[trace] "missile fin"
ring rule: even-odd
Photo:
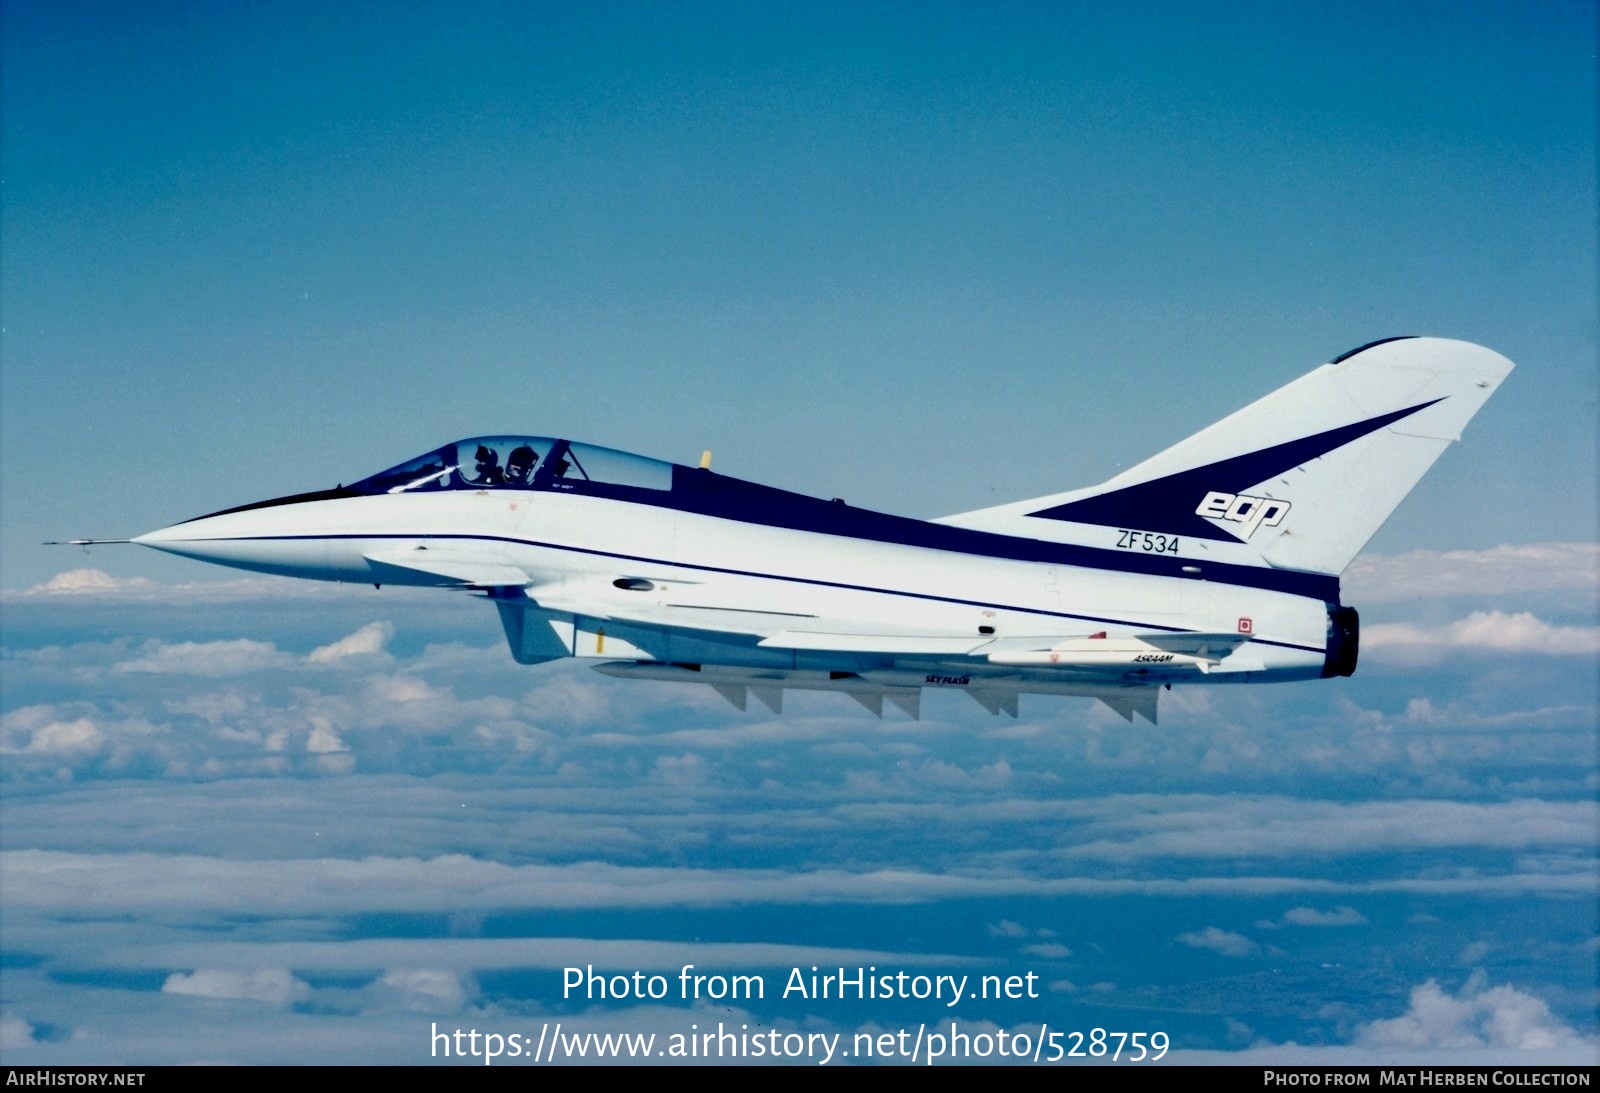
[[[740,685],[721,683],[713,683],[709,685],[720,695],[741,712],[747,709],[747,689]]]

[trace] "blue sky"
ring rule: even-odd
[[[1597,616],[1595,29],[1585,5],[1146,6],[1135,20],[1092,6],[409,5],[376,19],[321,5],[43,5],[5,5],[0,86],[0,596],[3,647],[0,1030],[8,1061],[423,1060],[431,1021],[521,1032],[553,1015],[591,1028],[671,1031],[734,1009],[579,1004],[559,997],[564,963],[779,973],[818,963],[1040,975],[1041,1000],[957,1008],[962,1021],[1167,1029],[1181,1058],[1393,1058],[1463,1045],[1497,1059],[1595,1054]],[[782,718],[736,713],[710,693],[512,664],[490,611],[459,598],[260,582],[127,547],[65,552],[42,539],[137,533],[230,504],[346,482],[458,436],[510,432],[568,435],[685,462],[711,447],[722,472],[910,515],[940,515],[1099,481],[1356,344],[1401,332],[1478,340],[1518,362],[1518,372],[1384,529],[1346,582],[1365,624],[1362,672],[1348,682],[1171,694],[1153,731],[1076,700],[1027,699],[1015,723],[953,697],[928,699],[923,721],[875,720],[844,699],[792,697]],[[949,1017],[916,1004],[827,1007],[772,1000],[737,1011],[774,1027],[855,1031]]]

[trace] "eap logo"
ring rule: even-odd
[[[1292,507],[1290,502],[1269,498],[1211,490],[1194,512],[1198,515],[1211,519],[1228,521],[1244,525],[1242,537],[1248,540],[1259,526],[1278,526]]]

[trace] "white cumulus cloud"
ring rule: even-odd
[[[1190,932],[1179,935],[1176,940],[1195,948],[1209,949],[1228,956],[1246,956],[1256,951],[1257,946],[1255,942],[1239,934],[1212,926],[1200,931]]]
[[[96,568],[81,568],[62,572],[47,582],[20,591],[0,590],[0,602],[15,601],[28,602],[46,598],[170,604],[187,603],[246,603],[289,599],[348,602],[371,591],[366,586],[340,585],[275,576],[267,576],[171,583],[157,582],[144,577],[118,578]]]
[[[1600,652],[1600,627],[1550,625],[1529,612],[1476,611],[1465,617],[1438,626],[1407,623],[1378,624],[1364,628],[1361,636],[1363,649],[1395,649],[1411,657],[1439,658],[1453,651],[1477,651],[1564,656],[1592,656]]]
[[[307,658],[310,663],[329,666],[354,657],[370,657],[385,653],[386,646],[393,636],[394,630],[393,625],[385,620],[370,623],[341,639],[313,650]]]
[[[456,1012],[467,1002],[470,993],[461,976],[454,970],[409,968],[389,970],[375,985],[380,992],[394,998],[402,1008],[419,1012]]]
[[[113,577],[101,570],[92,568],[82,568],[62,572],[43,584],[28,588],[26,595],[92,595],[136,591],[145,591],[153,589],[155,583],[145,578],[120,579]]]
[[[111,670],[116,674],[164,674],[217,678],[242,675],[257,671],[293,666],[293,657],[279,651],[274,644],[246,639],[224,641],[167,643],[153,640],[144,644],[136,658],[118,663]]]
[[[1057,942],[1041,942],[1035,944],[1024,946],[1021,951],[1026,954],[1037,956],[1048,959],[1064,959],[1071,956],[1071,949],[1064,945]]]
[[[270,968],[249,972],[220,969],[198,969],[193,974],[175,973],[169,975],[162,988],[163,993],[197,996],[211,998],[255,1001],[277,1006],[285,1006],[310,994],[309,986],[283,968]]]
[[[309,752],[322,754],[342,752],[349,750],[336,730],[326,718],[315,715],[311,719],[312,727],[306,745]]]
[[[71,721],[53,721],[34,730],[28,743],[18,750],[36,754],[67,754],[93,752],[105,742],[105,735],[94,721],[88,718],[79,718]]]
[[[16,1015],[8,1012],[0,1015],[0,1048],[9,1049],[18,1049],[34,1044],[34,1029],[29,1023]]]
[[[1481,551],[1445,551],[1419,550],[1396,556],[1362,555],[1351,566],[1343,579],[1348,602],[1377,602],[1407,601],[1429,596],[1480,595],[1487,590],[1499,593],[1562,592],[1587,593],[1591,598],[1600,591],[1600,543],[1561,542],[1536,544],[1504,545]]]
[[[1482,971],[1475,972],[1454,996],[1432,978],[1411,990],[1407,1011],[1398,1018],[1374,1021],[1361,1027],[1355,1040],[1361,1045],[1386,1049],[1467,1048],[1502,1048],[1535,1051],[1583,1044],[1581,1037],[1552,1013],[1544,1000],[1509,985],[1491,987]]]
[[[1030,931],[1019,923],[1009,920],[1002,920],[987,925],[987,930],[990,936],[997,937],[1022,938],[1030,936]]]
[[[1284,920],[1287,924],[1305,926],[1341,926],[1366,924],[1369,920],[1354,908],[1347,906],[1340,906],[1330,911],[1323,911],[1309,907],[1300,907],[1292,908],[1284,914]]]

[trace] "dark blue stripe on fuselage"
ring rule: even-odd
[[[364,494],[348,487],[339,486],[333,489],[316,491],[270,499],[232,507],[193,518],[182,523],[190,523],[209,518],[242,512],[314,501],[342,499],[363,496]]]
[[[1339,578],[1323,575],[1045,541],[957,527],[874,512],[722,476],[704,470],[675,466],[671,494],[584,482],[581,492],[742,522],[997,559],[1052,564],[1260,588],[1338,603]],[[1185,565],[1202,569],[1199,578],[1183,572]]]

